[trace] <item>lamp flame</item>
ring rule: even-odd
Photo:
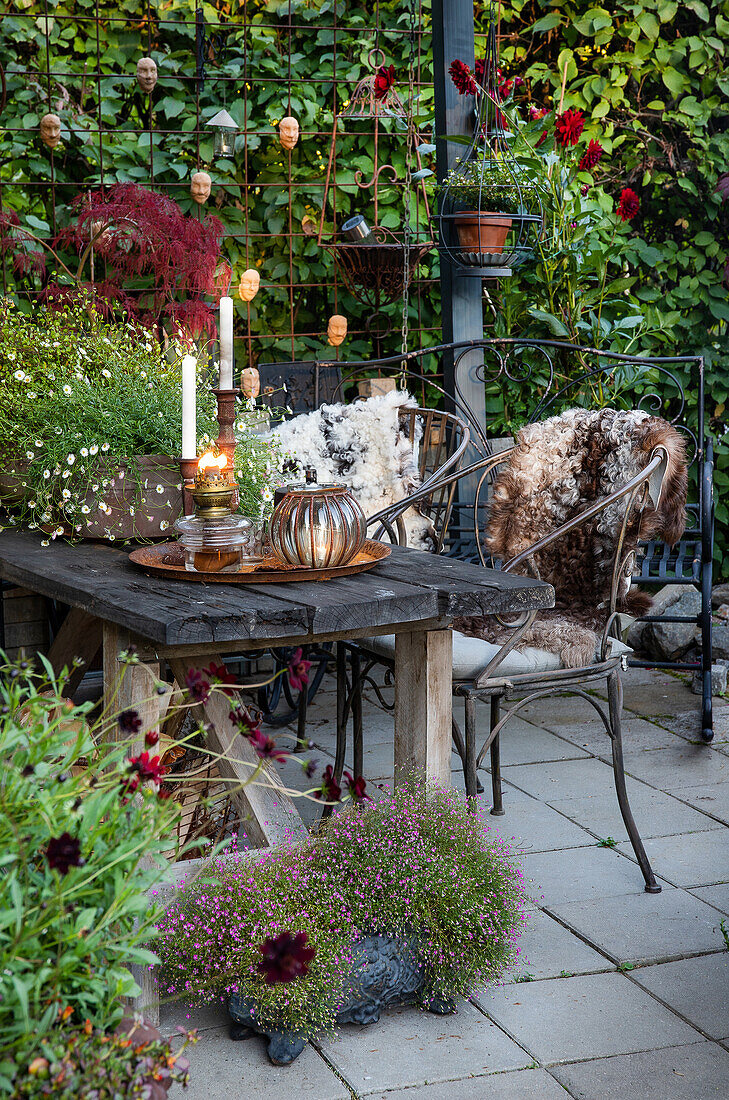
[[[216,456],[211,452],[206,452],[200,459],[198,463],[198,473],[203,474],[207,470],[213,467],[217,467],[217,473],[220,474],[227,464],[227,457],[224,453]]]

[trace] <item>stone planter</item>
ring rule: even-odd
[[[425,968],[421,966],[415,942],[382,934],[372,934],[358,941],[353,950],[353,963],[348,986],[349,990],[338,1011],[336,1024],[354,1023],[362,1025],[378,1022],[382,1009],[396,1005],[421,1004],[431,1012],[438,1014],[449,1014],[455,1010],[455,1004],[451,999],[437,997],[424,1001]],[[267,1053],[273,1065],[289,1065],[304,1051],[306,1039],[294,1031],[280,1030],[259,1024],[254,1002],[237,994],[229,997],[228,1010],[231,1017],[230,1037],[235,1040],[244,1039],[253,1031],[268,1038]]]
[[[468,252],[494,254],[502,254],[507,236],[512,225],[511,217],[496,212],[462,211],[455,216],[454,220],[461,248]]]
[[[184,511],[180,474],[176,459],[163,455],[137,456],[132,464],[126,459],[107,459],[99,471],[99,479],[107,478],[110,483],[104,491],[89,494],[78,505],[87,504],[91,511],[86,516],[79,514],[79,520],[84,526],[80,532],[73,532],[66,526],[66,533],[80,539],[102,539],[127,540],[169,537],[173,534],[173,523]],[[10,460],[6,463],[15,473],[0,473],[0,502],[10,508],[23,502],[29,492],[23,484],[23,471],[29,466],[25,460],[16,462]],[[103,500],[111,511],[105,514],[97,506]]]

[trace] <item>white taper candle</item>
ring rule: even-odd
[[[188,459],[197,457],[196,401],[196,359],[191,355],[186,355],[182,361],[182,451],[181,458]]]
[[[220,300],[220,362],[219,389],[233,389],[233,369],[234,361],[233,338],[233,299],[229,296],[223,296]]]

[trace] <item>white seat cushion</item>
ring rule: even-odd
[[[453,678],[457,680],[476,679],[500,649],[500,645],[466,635],[453,630]],[[527,647],[510,651],[494,672],[495,677],[514,676],[553,671],[562,667],[559,657],[552,652],[532,647]],[[362,639],[361,644],[374,653],[393,660],[395,652],[395,635],[385,635]],[[611,656],[633,652],[630,648],[621,641],[611,640]]]

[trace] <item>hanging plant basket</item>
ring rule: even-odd
[[[405,244],[394,235],[381,227],[375,227],[372,231],[376,244],[363,244],[358,242],[333,240],[322,245],[333,257],[347,289],[360,301],[375,308],[393,302],[402,297],[404,286],[404,272]],[[412,242],[409,246],[409,267],[411,271],[434,248],[432,238],[422,242]]]

